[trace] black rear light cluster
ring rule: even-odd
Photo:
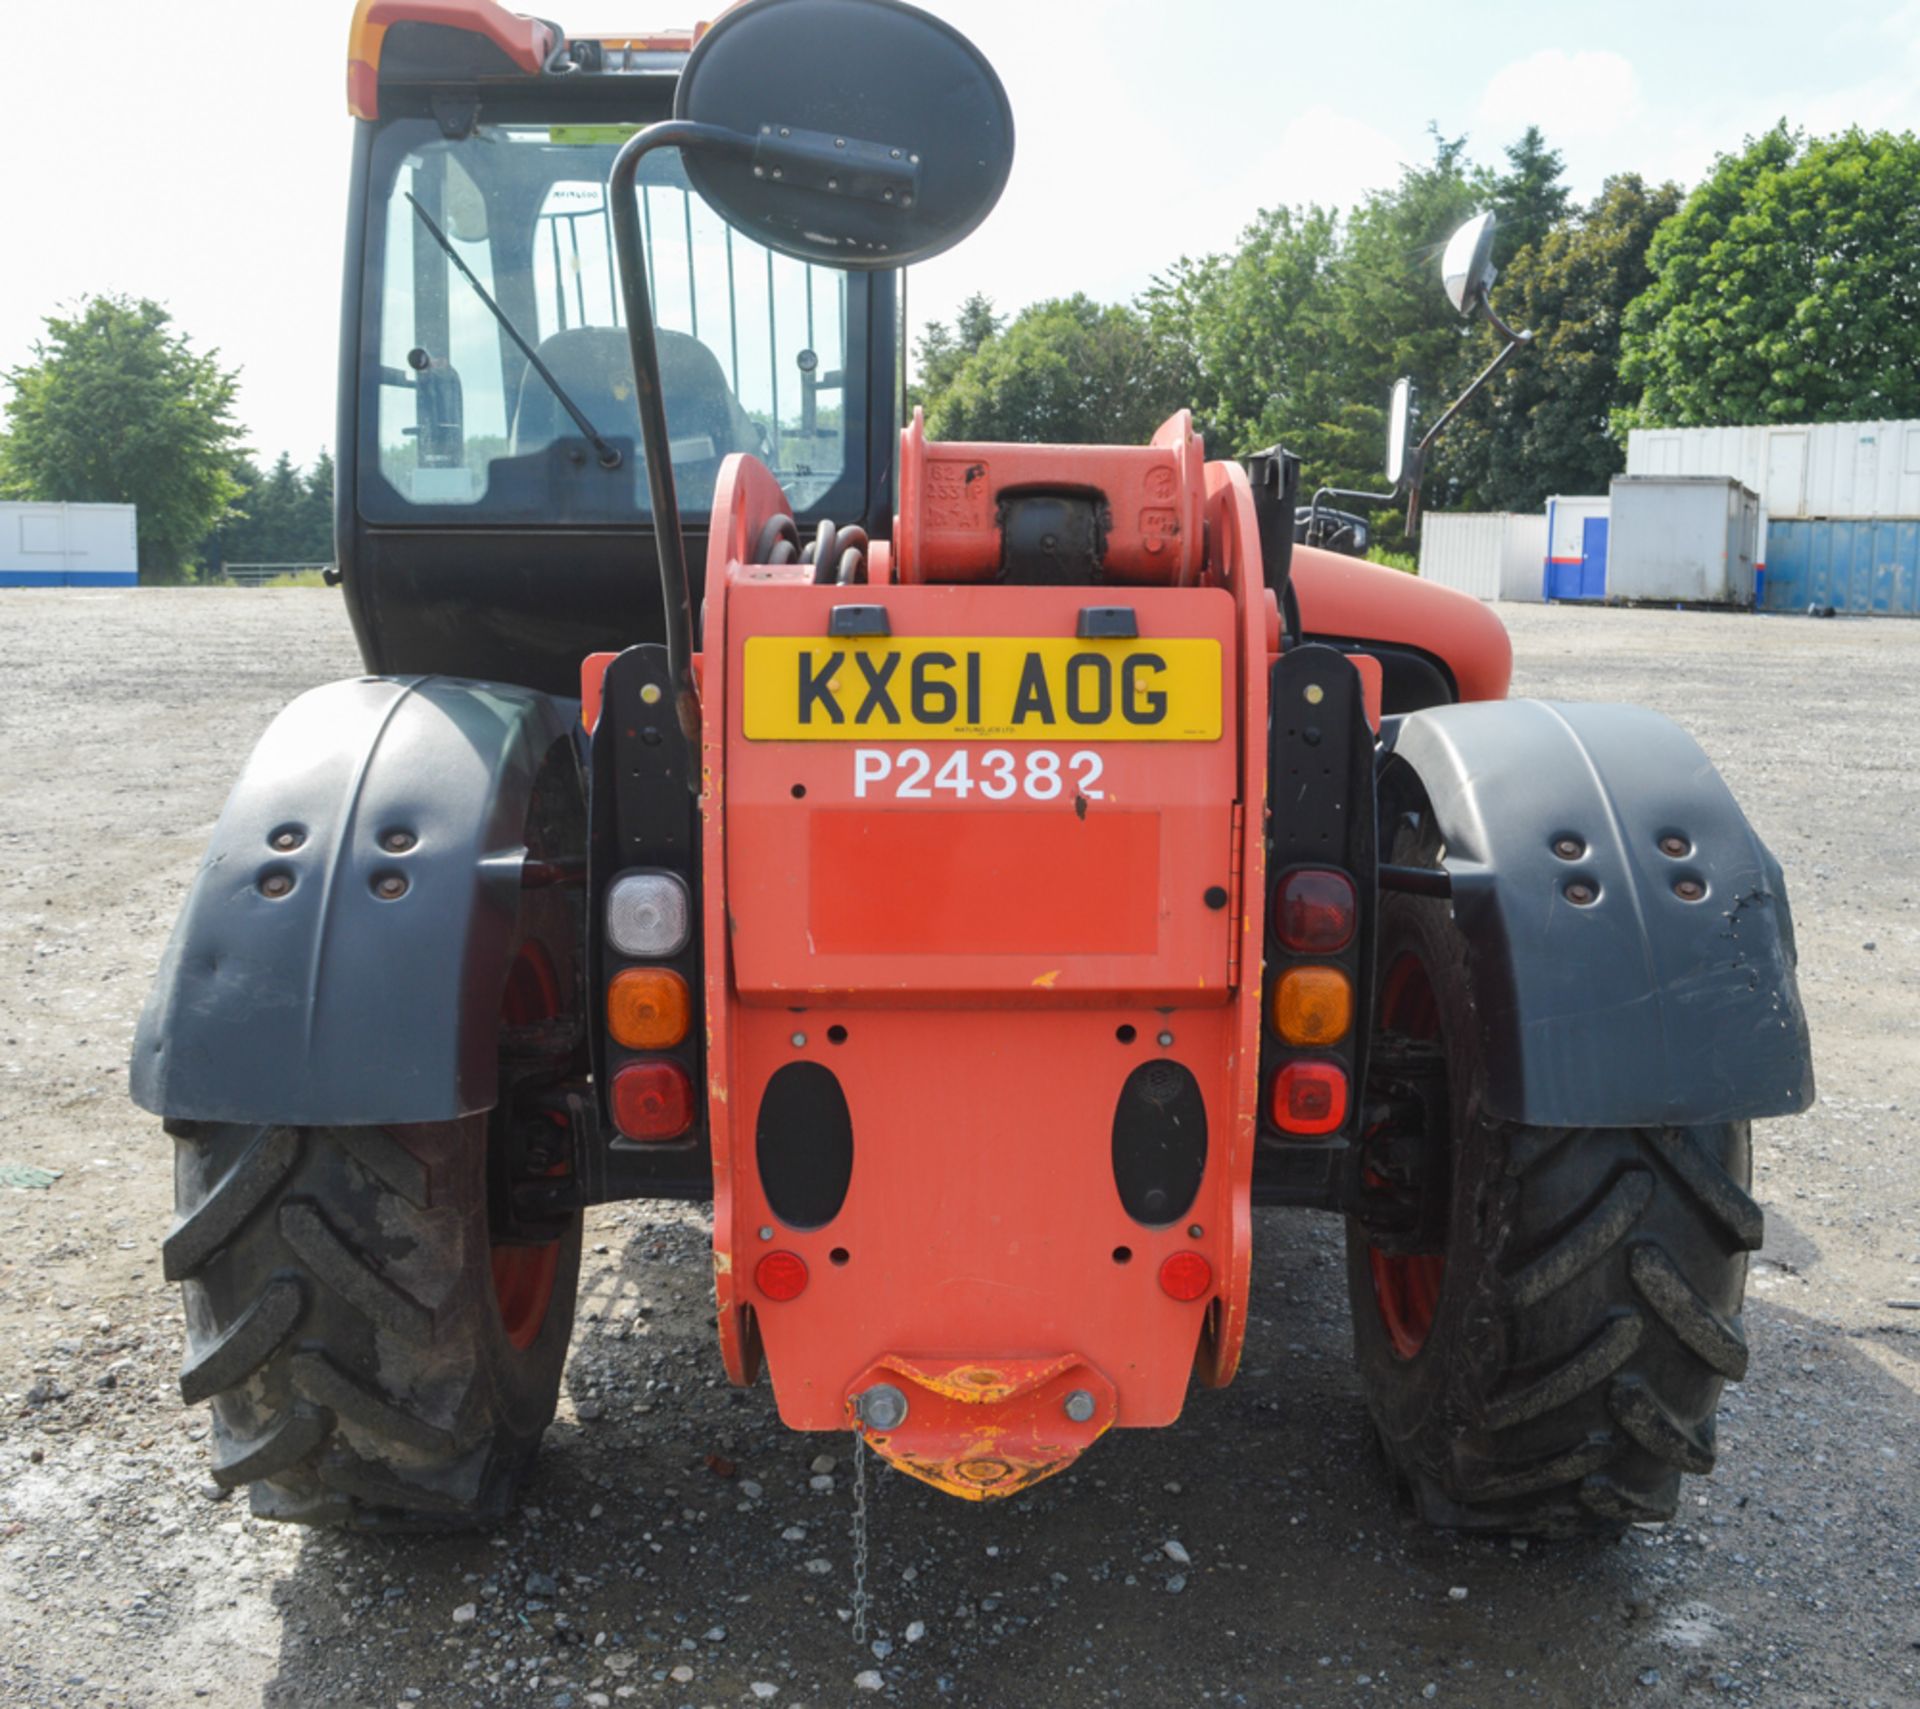
[[[1291,647],[1273,668],[1270,700],[1268,870],[1272,874],[1266,916],[1262,1043],[1262,1131],[1287,1141],[1348,1137],[1355,1125],[1368,1022],[1367,980],[1375,865],[1373,811],[1374,744],[1358,673],[1345,656],[1329,646]]]
[[[1343,871],[1323,867],[1297,867],[1282,874],[1274,885],[1268,917],[1268,983],[1264,1024],[1271,1070],[1266,1079],[1265,1117],[1273,1128],[1291,1137],[1322,1137],[1344,1129],[1353,1101],[1353,1041],[1356,1025],[1358,910],[1355,882]]]
[[[657,646],[637,646],[611,660],[602,679],[600,712],[593,731],[593,877],[598,927],[595,949],[601,1031],[596,1058],[616,1147],[678,1148],[674,1143],[698,1139],[706,1130],[701,1057],[703,1002],[700,947],[699,818],[686,780],[693,758],[676,722],[665,650]]]

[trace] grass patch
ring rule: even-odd
[[[322,588],[327,586],[322,571],[316,569],[288,573],[277,576],[258,585],[271,589],[300,588]]]

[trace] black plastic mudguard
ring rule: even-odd
[[[451,1120],[495,1103],[498,1016],[519,899],[529,806],[544,765],[565,764],[578,780],[577,707],[527,689],[436,677],[370,677],[327,685],[299,697],[268,727],[232,792],[167,949],[135,1036],[130,1091],[140,1106],[170,1119],[345,1126]]]
[[[1814,1096],[1808,1031],[1795,980],[1795,945],[1781,871],[1698,744],[1667,717],[1633,706],[1512,700],[1439,707],[1385,721],[1382,821],[1393,808],[1396,764],[1415,773],[1443,836],[1455,917],[1465,938],[1487,1080],[1484,1103],[1495,1118],[1546,1127],[1679,1125],[1783,1115],[1806,1109]]]

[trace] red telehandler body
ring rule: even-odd
[[[186,1399],[213,1402],[216,1475],[276,1517],[371,1526],[483,1522],[507,1505],[556,1406],[588,1205],[647,1196],[711,1199],[720,1358],[736,1384],[767,1371],[788,1425],[855,1432],[901,1469],[964,1498],[1004,1497],[1068,1465],[1110,1428],[1173,1425],[1191,1381],[1229,1382],[1246,1334],[1255,1205],[1306,1205],[1344,1218],[1362,1385],[1389,1459],[1436,1523],[1561,1534],[1671,1513],[1681,1473],[1709,1469],[1720,1384],[1742,1374],[1749,1120],[1806,1107],[1812,1081],[1780,872],[1693,741],[1632,707],[1511,702],[1507,636],[1477,601],[1295,540],[1295,462],[1280,450],[1212,462],[1183,412],[1142,448],[938,443],[898,413],[899,272],[977,226],[1011,169],[1012,118],[992,69],[956,31],[892,0],[747,0],[693,35],[576,38],[486,0],[360,0],[348,83],[357,124],[338,456],[340,571],[369,674],[303,695],[263,736],[220,821],[135,1041],[134,1093],[176,1136],[180,1218],[164,1249],[187,1302]],[[1455,306],[1489,309],[1484,219],[1448,251]]]

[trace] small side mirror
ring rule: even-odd
[[[1402,377],[1395,382],[1390,403],[1386,467],[1385,472],[1388,483],[1397,490],[1406,474],[1411,427],[1413,383],[1409,377]]]
[[[1444,252],[1441,267],[1445,291],[1456,312],[1471,316],[1477,303],[1490,288],[1497,273],[1491,261],[1496,219],[1493,211],[1486,211],[1466,222],[1451,237]]]
[[[734,133],[737,147],[686,149],[684,167],[695,188],[728,224],[778,251],[807,262],[847,269],[894,269],[922,261],[957,244],[987,217],[1009,177],[1014,145],[1012,113],[1003,87],[985,56],[953,27],[898,0],[747,0],[726,10],[695,46],[676,87],[675,119]]]

